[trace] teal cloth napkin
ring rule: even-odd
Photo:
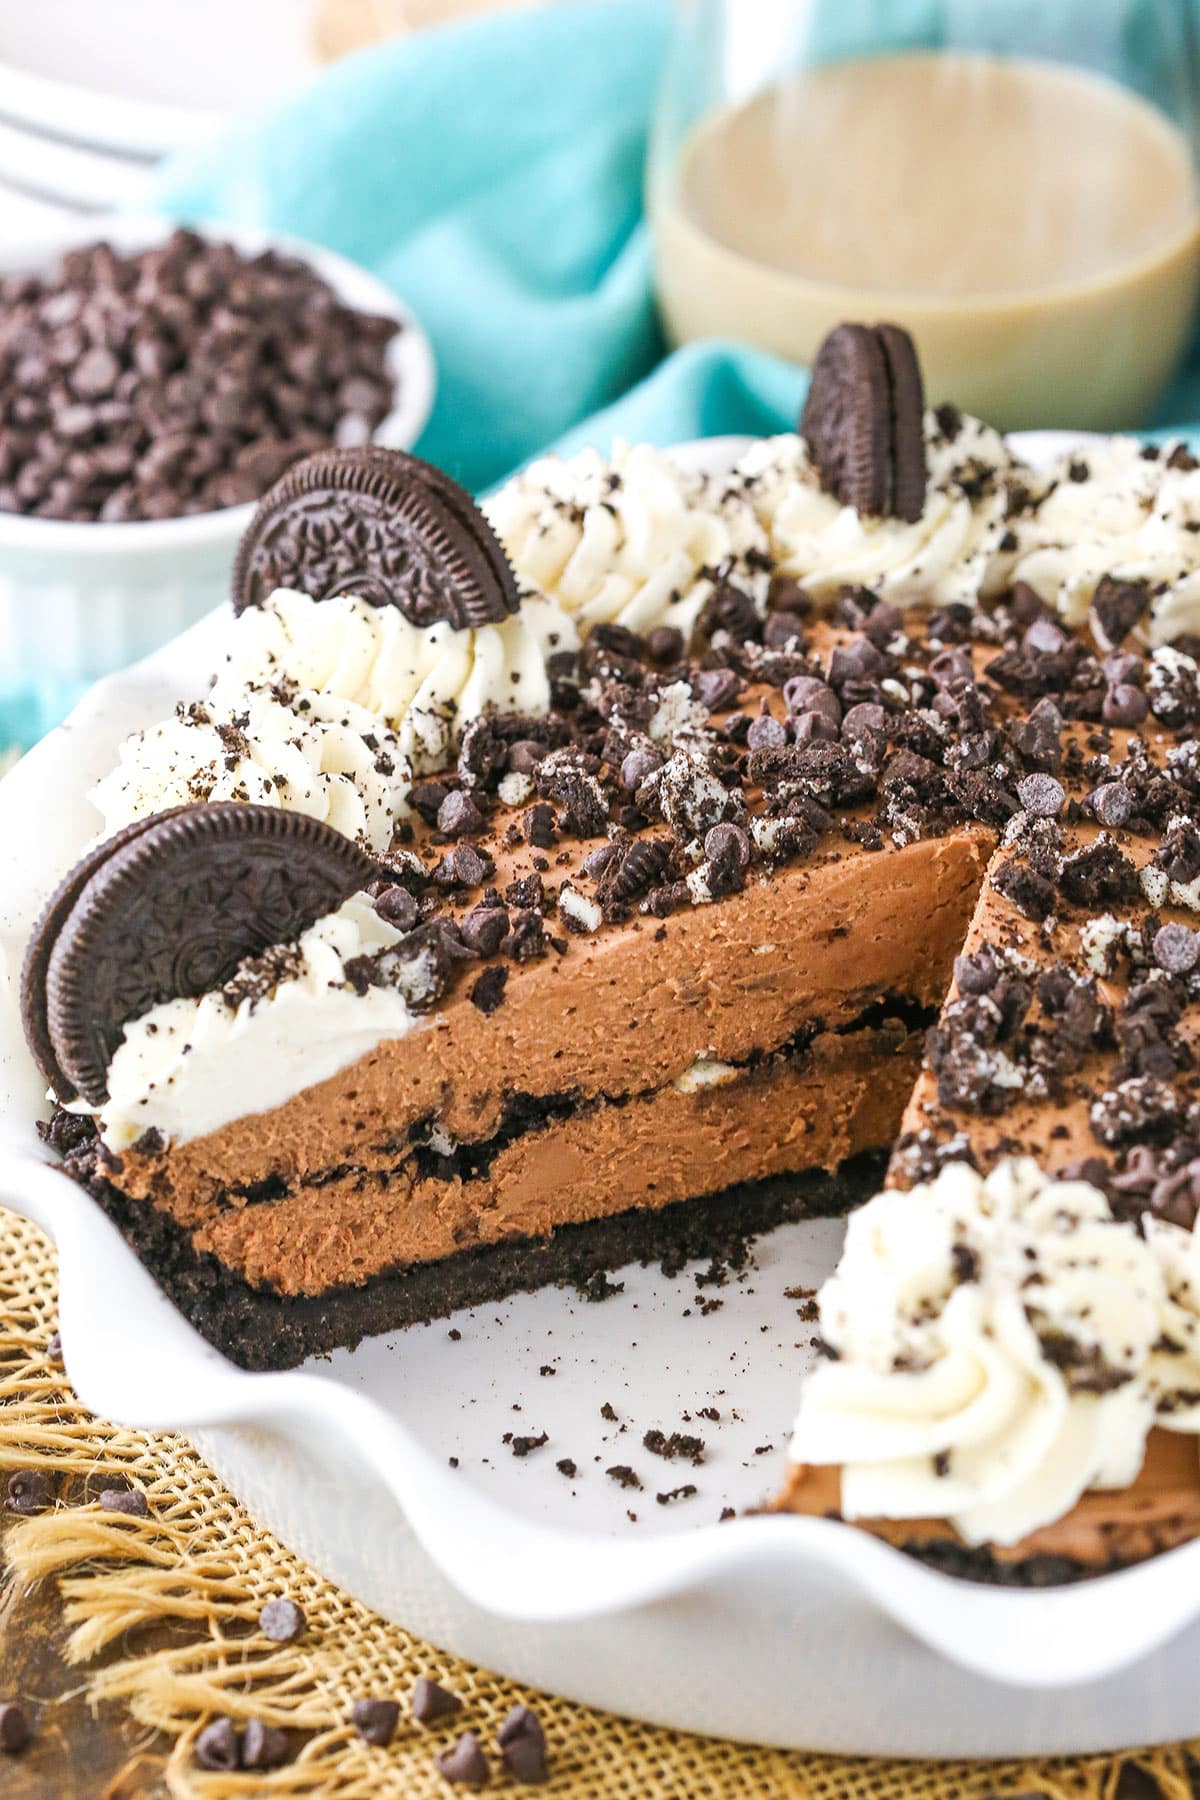
[[[480,492],[547,445],[609,444],[615,435],[667,444],[700,435],[777,430],[794,421],[806,378],[793,366],[740,345],[704,342],[667,356],[654,309],[642,187],[648,129],[669,21],[669,0],[573,0],[401,38],[338,63],[282,109],[178,160],[162,172],[156,196],[163,209],[183,219],[225,221],[289,232],[336,249],[374,270],[413,306],[431,335],[438,362],[438,395],[420,450]],[[68,687],[8,683],[0,676],[0,742],[29,742],[57,720],[76,696]],[[918,41],[932,0],[861,0],[831,27],[884,45]],[[1154,421],[1162,426],[1200,419],[1200,361],[1193,359]],[[839,36],[823,47],[832,54],[845,47]]]

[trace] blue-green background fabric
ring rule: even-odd
[[[438,400],[419,448],[479,492],[547,445],[608,444],[615,435],[666,443],[704,434],[772,431],[793,421],[805,387],[803,372],[775,358],[733,344],[701,343],[667,356],[655,313],[642,189],[648,131],[669,25],[669,0],[573,0],[572,4],[512,12],[399,39],[338,63],[280,110],[180,159],[163,171],[157,193],[163,209],[181,218],[258,225],[332,246],[376,272],[413,306],[432,337],[439,370]],[[851,0],[820,11],[822,54],[919,44],[943,0]],[[78,697],[69,685],[5,681],[0,671],[0,742],[31,742]],[[1200,362],[1192,360],[1153,423],[1183,425],[1200,418]],[[1054,7],[1027,14],[1030,32],[1054,29]],[[1137,28],[1137,1],[1119,0]],[[954,0],[987,9],[991,0]]]

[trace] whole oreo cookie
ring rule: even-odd
[[[926,482],[922,382],[914,344],[908,333],[893,325],[868,326],[848,323],[836,327],[822,343],[815,362],[799,427],[825,490],[860,513],[914,521],[923,511]]]
[[[376,865],[354,843],[321,821],[276,808],[228,802],[184,807],[140,821],[91,851],[65,879],[40,918],[26,955],[21,984],[23,1018],[29,1046],[60,1101],[81,1094],[94,1105],[105,1099],[108,1068],[127,1024],[166,999],[198,996],[227,981],[245,957],[289,941],[372,879]]]
[[[276,587],[296,588],[319,600],[342,594],[359,596],[375,606],[395,606],[418,628],[444,621],[461,630],[500,622],[519,607],[519,595],[511,566],[491,526],[466,490],[442,471],[407,453],[375,446],[321,451],[296,463],[265,496],[241,542],[234,567],[232,593],[235,612],[262,603]]]

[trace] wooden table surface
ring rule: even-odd
[[[18,1698],[36,1715],[34,1740],[18,1756],[0,1756],[0,1793],[4,1800],[158,1800],[167,1793],[159,1777],[166,1747],[112,1706],[94,1715],[84,1696],[84,1682],[79,1670],[68,1668],[59,1652],[65,1634],[55,1583],[49,1581],[24,1591],[11,1582],[0,1591],[0,1699]]]
[[[96,1716],[87,1704],[81,1672],[66,1666],[59,1652],[65,1633],[54,1582],[21,1591],[12,1583],[0,1590],[0,1699],[17,1696],[37,1710],[35,1738],[20,1755],[0,1758],[0,1795],[3,1800],[167,1800],[161,1773],[168,1745],[142,1729],[117,1708],[108,1706]],[[1123,1766],[1111,1800],[1164,1800],[1158,1785],[1132,1764]],[[1200,1766],[1190,1771],[1193,1796],[1200,1800]],[[1012,1800],[1044,1800],[1035,1789]],[[138,1641],[143,1647],[151,1640],[143,1632]]]

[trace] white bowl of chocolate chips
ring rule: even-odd
[[[373,443],[408,449],[416,442],[432,407],[436,373],[429,341],[410,311],[375,276],[339,255],[280,235],[217,226],[185,230],[165,219],[117,219],[0,252],[0,664],[9,679],[83,684],[149,653],[227,599],[234,553],[259,498],[291,462],[323,445]]]

